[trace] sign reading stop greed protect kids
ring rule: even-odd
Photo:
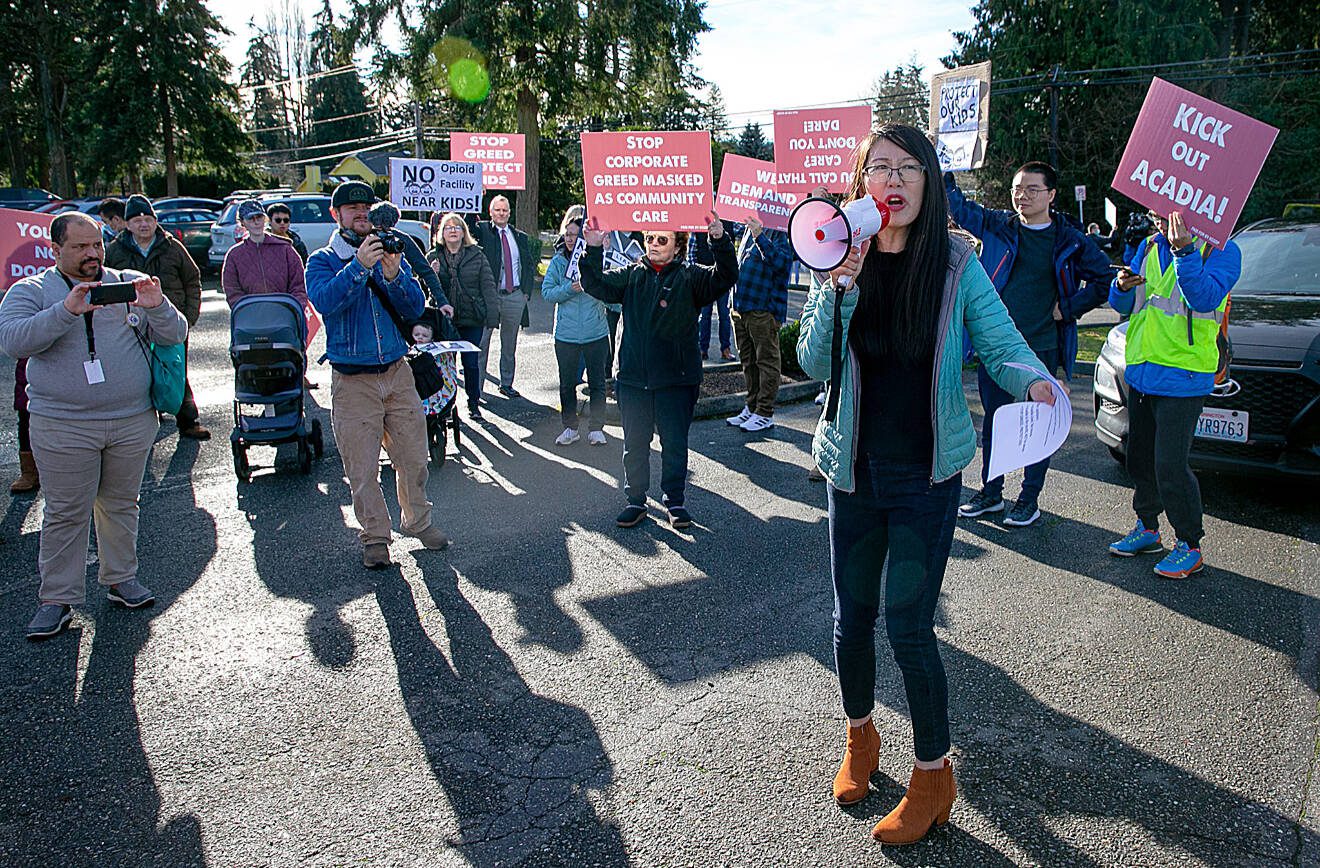
[[[3,264],[3,274],[0,278],[0,294],[22,278],[36,274],[55,264],[55,256],[49,230],[55,215],[45,214],[13,209],[0,209],[0,260]]]
[[[779,178],[778,188],[782,192],[806,193],[822,185],[832,193],[845,192],[852,181],[857,147],[870,131],[872,120],[871,107],[864,104],[825,109],[774,111],[774,149]]]
[[[635,230],[662,229],[682,231],[705,231],[713,200],[710,132],[605,132],[580,134],[587,212],[605,230]]]
[[[482,163],[483,171],[483,185],[487,189],[524,190],[526,185],[525,176],[525,134],[511,134],[452,132],[450,136],[451,149],[450,154],[452,160]]]
[[[1113,179],[1111,187],[1164,216],[1177,209],[1193,234],[1222,250],[1235,225],[1279,130],[1159,78],[1154,78]]]

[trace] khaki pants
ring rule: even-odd
[[[748,390],[747,405],[750,410],[765,417],[773,416],[781,375],[781,361],[779,339],[779,327],[773,315],[767,311],[734,311],[732,318],[737,349],[742,365]]]
[[[401,510],[401,530],[407,534],[418,534],[431,526],[431,503],[426,496],[429,459],[425,420],[410,368],[405,360],[400,360],[383,373],[346,375],[333,371],[331,389],[333,431],[351,491],[354,513],[361,528],[359,535],[362,544],[389,543],[392,536],[391,520],[380,484],[379,455],[383,444],[395,472],[397,495]]]
[[[154,409],[122,419],[99,421],[81,421],[31,415],[31,438],[45,501],[39,549],[40,601],[78,606],[85,602],[86,557],[91,519],[95,519],[100,585],[108,586],[136,578],[138,564],[136,545],[139,516],[139,495],[146,462],[159,427]]]

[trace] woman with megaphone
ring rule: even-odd
[[[915,762],[906,796],[871,832],[882,843],[911,844],[948,819],[956,792],[951,763],[946,677],[934,632],[934,616],[951,547],[963,471],[975,454],[976,438],[961,382],[963,338],[966,333],[995,381],[1012,394],[1051,405],[1054,399],[1047,375],[1015,327],[971,247],[948,231],[948,208],[935,150],[923,132],[903,124],[884,124],[862,141],[844,208],[851,226],[879,211],[879,231],[849,249],[843,262],[809,293],[802,317],[797,356],[808,375],[829,380],[829,401],[813,438],[813,457],[827,480],[834,606],[834,647],[843,705],[848,721],[846,750],[832,789],[838,804],[855,804],[868,794],[870,776],[878,769],[880,737],[872,720],[876,666],[874,629],[883,605],[885,627],[904,685],[912,721]],[[869,197],[865,208],[848,207]]]

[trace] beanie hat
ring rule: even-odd
[[[125,206],[125,214],[124,218],[126,221],[138,216],[145,216],[157,217],[151,203],[146,197],[140,194],[136,194],[129,197]]]
[[[339,208],[346,204],[358,203],[371,204],[376,203],[376,196],[371,186],[362,181],[346,181],[336,187],[332,196],[332,207]]]
[[[241,202],[238,207],[238,216],[240,220],[244,220],[258,216],[266,216],[266,213],[259,202],[255,199],[248,199]]]

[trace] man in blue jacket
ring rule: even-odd
[[[431,504],[426,495],[428,451],[425,419],[406,354],[405,324],[422,316],[426,297],[401,253],[386,254],[367,216],[375,197],[371,187],[357,180],[340,184],[332,195],[332,214],[340,227],[326,246],[310,255],[306,270],[307,297],[322,316],[327,338],[327,354],[332,366],[332,427],[351,490],[354,513],[360,525],[364,567],[374,569],[392,565],[388,547],[392,537],[391,520],[379,482],[379,454],[383,444],[395,471],[403,534],[419,539],[427,549],[444,549],[449,541],[432,523]]]
[[[980,259],[1020,333],[1043,364],[1053,375],[1060,367],[1070,379],[1077,354],[1077,318],[1105,302],[1111,275],[1109,259],[1090,239],[1051,212],[1057,189],[1057,175],[1051,165],[1036,161],[1024,164],[1015,175],[1012,190],[1014,210],[991,210],[966,199],[950,172],[944,175],[951,217],[983,242]],[[1003,478],[986,479],[991,457],[994,412],[1014,399],[990,379],[982,365],[978,370],[978,387],[984,414],[982,433],[982,489],[958,510],[961,516],[972,517],[1004,510]],[[1049,463],[1048,458],[1026,468],[1020,497],[1004,519],[1005,526],[1028,526],[1040,518],[1038,502]]]

